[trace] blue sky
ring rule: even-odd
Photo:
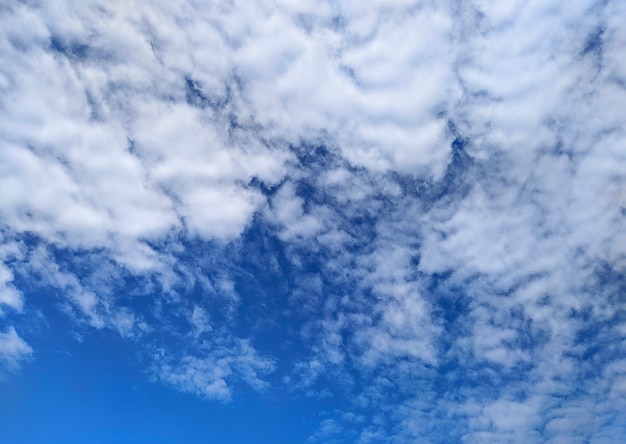
[[[626,441],[626,112],[626,3],[618,1],[352,1],[83,1],[8,1],[0,7],[0,441],[27,443],[250,443],[612,443]]]

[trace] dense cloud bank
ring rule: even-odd
[[[5,378],[38,355],[27,342],[43,310],[32,294],[44,294],[73,321],[76,336],[97,328],[115,331],[121,341],[136,343],[152,379],[211,400],[232,400],[244,383],[259,392],[288,391],[294,396],[344,399],[309,439],[316,442],[570,442],[616,442],[624,438],[626,400],[626,282],[626,112],[626,3],[618,1],[397,2],[230,2],[9,1],[0,6],[0,320],[0,370]]]

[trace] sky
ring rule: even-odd
[[[4,0],[0,5],[0,441],[16,443],[532,443],[626,443],[626,4],[619,0],[412,1],[188,0]]]

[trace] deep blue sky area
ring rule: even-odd
[[[626,2],[618,0],[540,0],[493,2],[470,0],[301,1],[87,0],[81,2],[4,0],[0,9],[0,443],[253,443],[292,444],[525,443],[626,443],[626,30]]]
[[[319,422],[319,404],[302,399],[273,396],[258,396],[243,390],[232,403],[209,402],[149,382],[145,373],[137,361],[135,347],[116,341],[107,334],[94,333],[83,339],[83,343],[58,340],[58,333],[51,332],[50,338],[36,342],[39,352],[36,360],[18,375],[0,384],[0,433],[4,442],[41,443],[101,443],[122,442],[145,443],[213,442],[228,443],[261,442],[304,442]]]

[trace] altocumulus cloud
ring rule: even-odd
[[[147,358],[149,378],[209,400],[231,401],[245,385],[261,393],[284,391],[295,397],[342,399],[310,436],[309,442],[618,442],[626,439],[626,282],[626,112],[626,3],[618,1],[441,1],[309,2],[289,1],[225,2],[9,1],[0,6],[0,314],[0,372],[8,377],[38,353],[28,344],[29,322],[40,311],[32,292],[54,289],[55,303],[80,333],[109,329]]]

